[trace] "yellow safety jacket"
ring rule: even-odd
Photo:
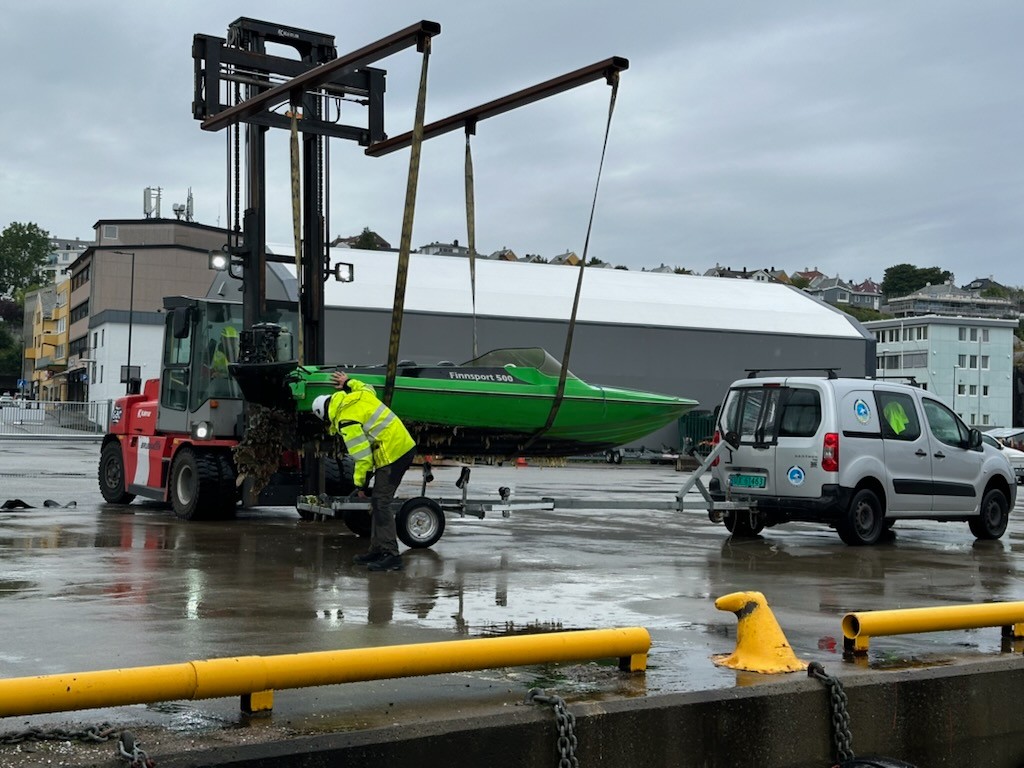
[[[344,441],[348,452],[355,461],[354,483],[360,488],[366,485],[368,475],[371,471],[391,464],[415,446],[415,442],[399,418],[377,398],[373,387],[357,380],[349,379],[348,384],[349,391],[340,390],[331,397],[327,411],[330,434],[340,434]]]

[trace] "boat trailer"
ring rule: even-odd
[[[511,488],[503,486],[497,489],[497,498],[473,498],[468,494],[472,467],[459,461],[437,465],[424,461],[418,497],[394,500],[397,536],[407,546],[415,549],[432,547],[444,533],[447,515],[485,519],[489,514],[509,518],[516,511],[567,509],[641,509],[682,511],[705,510],[712,523],[724,523],[731,533],[742,535],[758,527],[757,513],[746,502],[714,501],[701,478],[721,453],[731,447],[724,441],[717,445],[683,484],[674,499],[638,502],[634,499],[592,499],[541,497],[529,499],[513,499]],[[364,537],[370,534],[371,499],[353,494],[346,496],[299,496],[295,507],[304,520],[339,518],[356,534]],[[459,476],[455,483],[458,494],[428,494],[428,485],[434,481],[434,468],[459,468]]]
[[[439,466],[460,468],[460,472],[455,484],[459,494],[427,496],[427,485],[433,481],[435,465],[426,460],[422,465],[420,496],[394,501],[398,539],[411,548],[428,548],[438,541],[444,532],[446,515],[467,516],[483,519],[488,515],[500,514],[504,518],[509,518],[514,511],[536,510],[551,511],[556,507],[555,499],[546,497],[535,499],[513,500],[511,488],[503,486],[497,489],[498,498],[469,498],[471,466],[458,462]],[[332,496],[322,494],[318,496],[299,496],[295,507],[304,520],[320,520],[328,518],[341,518],[355,534],[366,537],[370,534],[371,499],[353,494],[346,496]]]

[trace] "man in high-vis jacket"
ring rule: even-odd
[[[378,399],[372,386],[350,378],[342,370],[332,373],[332,380],[338,391],[333,394],[316,397],[312,405],[312,412],[326,423],[329,434],[341,435],[348,452],[355,461],[354,482],[361,495],[365,495],[371,475],[374,481],[371,497],[371,535],[369,552],[354,558],[355,562],[375,571],[401,570],[403,565],[398,546],[395,517],[390,507],[397,489],[416,452],[415,442],[400,419]]]

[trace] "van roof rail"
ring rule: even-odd
[[[922,387],[922,383],[918,382],[915,375],[884,375],[878,376],[871,377],[875,380],[899,380],[906,381],[911,386],[918,387]]]
[[[744,369],[748,375],[747,378],[756,378],[765,372],[774,373],[782,373],[823,371],[828,379],[838,379],[837,371],[842,368],[830,367],[810,367],[808,368],[785,368],[763,369]]]

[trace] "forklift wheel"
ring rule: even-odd
[[[430,547],[440,539],[445,529],[445,515],[440,505],[431,499],[424,497],[418,497],[407,500],[401,507],[396,517],[397,536],[402,542],[411,548],[417,549]]]
[[[113,440],[103,447],[100,459],[98,476],[101,493],[106,502],[120,504],[127,504],[134,500],[135,494],[127,493],[125,489],[125,472],[122,451],[120,443]]]

